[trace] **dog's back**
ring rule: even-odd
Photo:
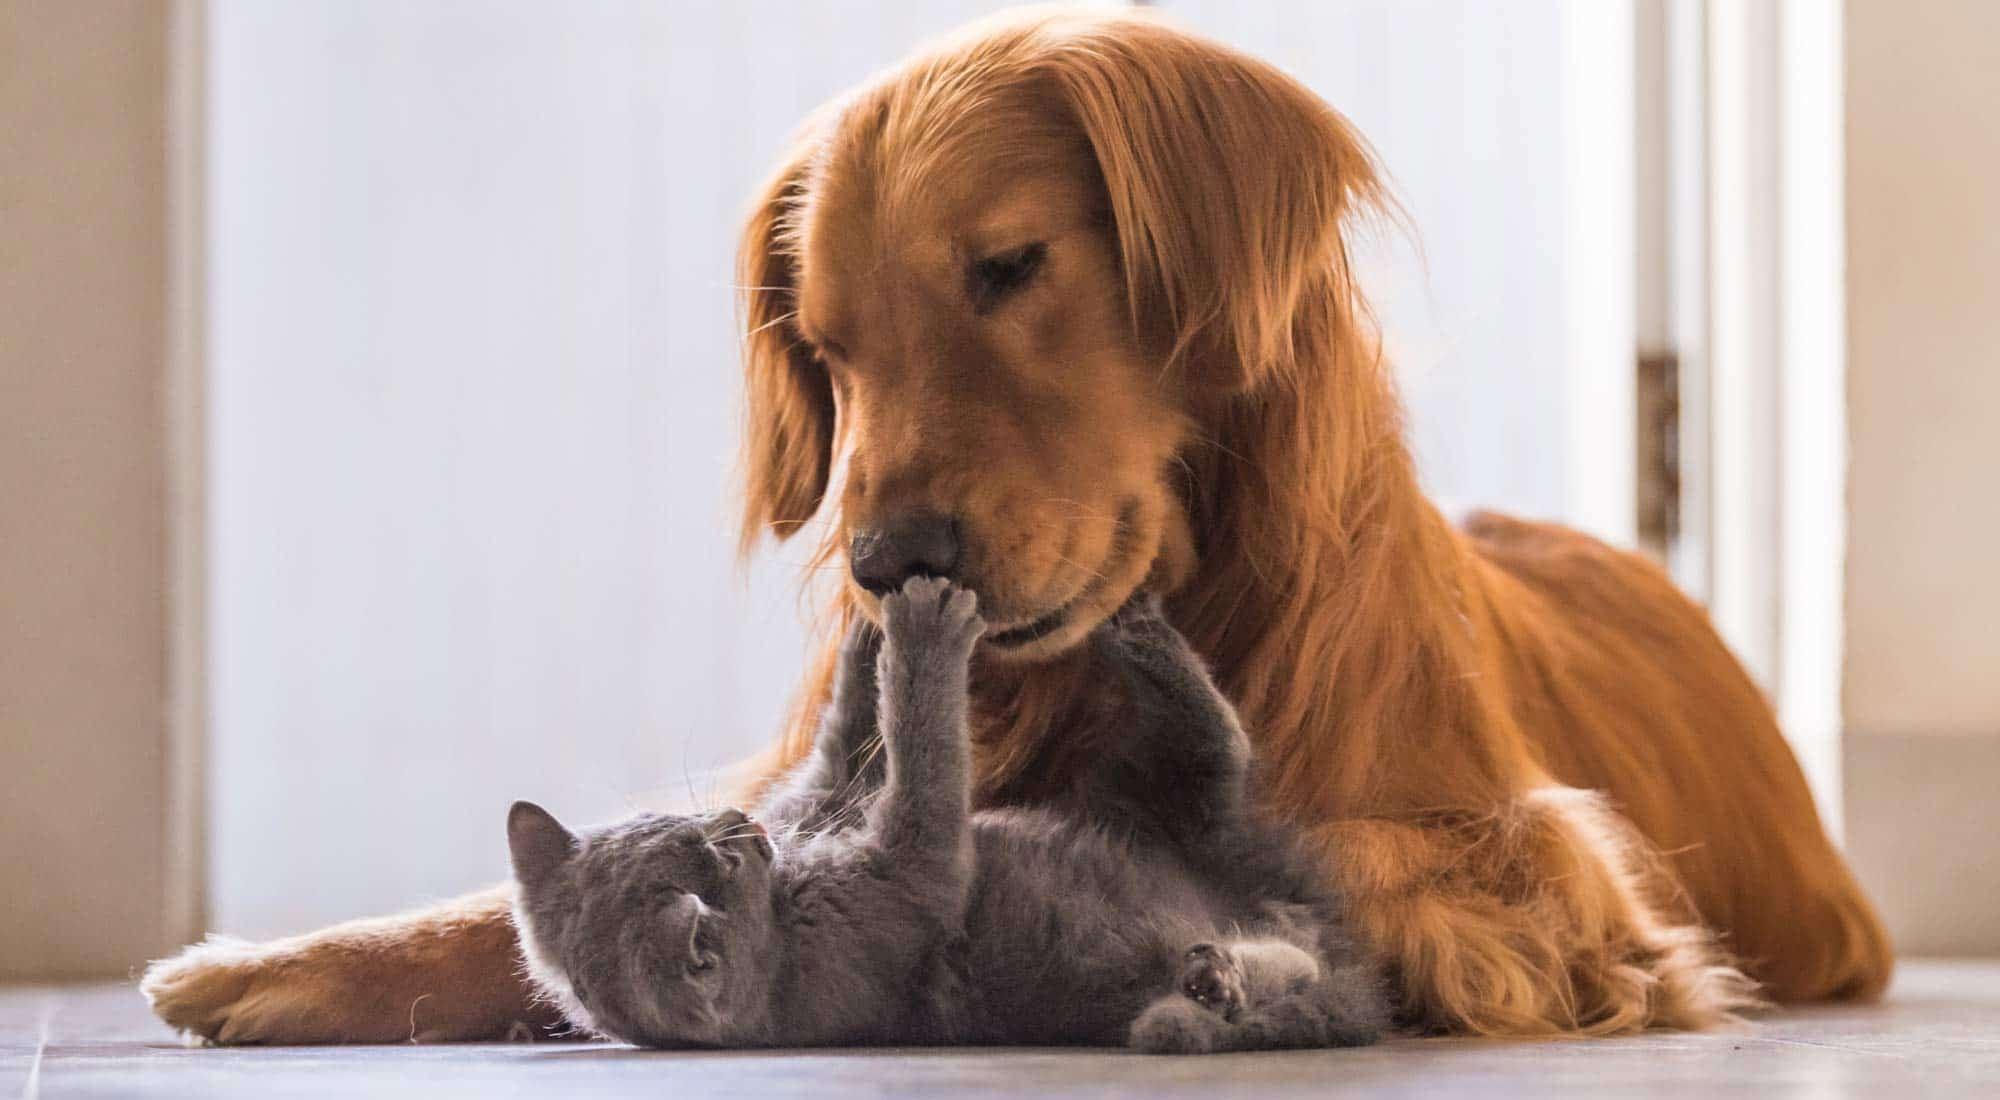
[[[1654,563],[1565,528],[1482,513],[1469,517],[1465,528],[1498,583],[1515,590],[1494,609],[1506,616],[1519,725],[1558,782],[1605,793],[1662,856],[1699,918],[1719,932],[1746,970],[1780,1001],[1876,994],[1886,985],[1893,963],[1887,937],[1872,907],[1823,830],[1802,772],[1782,737],[1770,704],[1730,653],[1706,615]],[[1747,777],[1755,777],[1756,798],[1741,797]]]

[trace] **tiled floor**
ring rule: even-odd
[[[1910,962],[1885,1005],[1788,1011],[1737,1034],[1659,1035],[1612,1041],[1514,1042],[1399,1040],[1366,1050],[1163,1059],[1112,1052],[1028,1050],[922,1050],[665,1053],[583,1044],[197,1049],[185,1048],[152,1019],[132,988],[113,985],[0,989],[0,1096],[530,1096],[540,1098],[631,1096],[657,1100],[697,1096],[842,1098],[878,1095],[1196,1097],[1242,1094],[1271,1097],[1358,1093],[1478,1097],[1574,1095],[1905,1097],[1924,1095],[2000,1095],[2000,962]]]

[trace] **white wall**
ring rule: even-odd
[[[1993,210],[2000,189],[2000,132],[1992,113],[2000,98],[2000,7],[1977,0],[1922,0],[1893,8],[1855,5],[1848,19],[1847,196],[1851,467],[1846,711],[1852,726],[1868,733],[2000,737],[2000,586],[1994,583],[1995,546],[2000,544],[2000,432],[2000,223]]]
[[[1992,211],[2000,186],[2000,132],[1992,118],[2000,96],[2000,7],[1981,0],[1913,0],[1895,5],[1853,3],[1846,7],[1846,278],[1850,459],[1847,527],[1845,696],[1850,847],[1858,871],[1877,899],[1900,948],[1911,953],[2000,953],[2000,798],[2000,589],[1993,570],[2000,538],[2000,431],[2000,223]]]
[[[1351,119],[1379,152],[1416,236],[1387,235],[1365,254],[1363,269],[1402,381],[1425,484],[1447,502],[1563,520],[1624,543],[1632,540],[1633,237],[1631,15],[1627,6],[1586,0],[1525,0],[1501,5],[1475,0],[1363,0],[1255,4],[1224,0],[1164,0],[1160,8],[1194,27],[1286,67]]]
[[[504,874],[501,818],[510,799],[531,796],[576,819],[606,818],[662,796],[685,799],[702,771],[761,747],[774,732],[803,658],[795,572],[770,559],[740,579],[734,569],[730,469],[739,420],[732,259],[738,215],[808,109],[988,2],[842,4],[218,3],[212,9],[212,925],[258,935],[443,895]]]

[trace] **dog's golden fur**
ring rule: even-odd
[[[1053,13],[984,25],[885,76],[815,119],[753,212],[742,253],[747,309],[746,545],[806,523],[838,487],[825,555],[837,558],[847,536],[919,507],[959,517],[966,546],[959,572],[1002,626],[1055,618],[1023,644],[982,655],[977,687],[984,798],[1004,801],[1061,781],[1103,722],[1098,693],[1072,644],[1142,584],[1170,591],[1170,614],[1210,660],[1257,742],[1269,802],[1322,846],[1362,925],[1396,968],[1406,1018],[1421,1028],[1506,1035],[1712,1025],[1756,1000],[1874,995],[1887,982],[1892,957],[1877,919],[1826,836],[1769,707],[1698,609],[1649,562],[1561,528],[1484,515],[1455,530],[1418,491],[1391,376],[1348,267],[1344,234],[1382,202],[1372,155],[1346,122],[1286,75],[1221,47],[1133,15]],[[435,1036],[480,1035],[527,1012],[517,995],[449,977],[467,969],[505,973],[504,894],[260,950],[200,949],[154,968],[145,986],[168,1021],[215,1036],[280,1040],[400,1037],[378,1006],[425,996]],[[1047,245],[1043,268],[1002,308],[967,306],[965,265],[1032,241]],[[828,674],[822,659],[774,765],[801,753]],[[837,596],[831,620],[872,613],[872,596],[852,587]]]

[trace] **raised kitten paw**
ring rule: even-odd
[[[863,616],[856,616],[841,641],[836,668],[836,707],[858,731],[872,732],[874,724],[873,709],[875,704],[877,671],[883,640],[883,631]]]
[[[1129,634],[1148,631],[1161,627],[1172,628],[1167,624],[1162,599],[1158,592],[1151,590],[1141,590],[1136,592],[1115,612],[1105,622],[1114,632]]]
[[[1225,1020],[1233,1020],[1243,1004],[1245,993],[1244,973],[1230,950],[1203,942],[1190,948],[1177,981],[1177,988],[1188,1000]]]
[[[1183,635],[1166,618],[1158,595],[1140,592],[1091,634],[1091,644],[1100,659],[1136,690],[1133,702],[1152,701],[1176,713],[1184,712],[1187,700],[1206,700],[1213,692],[1208,668]]]
[[[1099,649],[1115,660],[1128,663],[1134,660],[1151,660],[1168,663],[1181,663],[1191,659],[1192,653],[1185,639],[1167,619],[1160,596],[1150,591],[1142,591],[1133,596],[1093,632],[1092,639]]]
[[[882,643],[882,631],[864,617],[856,616],[843,637],[839,652],[840,665],[844,668],[871,668]]]
[[[883,629],[891,643],[909,652],[951,652],[968,655],[973,644],[985,632],[985,624],[979,615],[976,594],[945,579],[916,575],[906,581],[901,589],[881,597]]]

